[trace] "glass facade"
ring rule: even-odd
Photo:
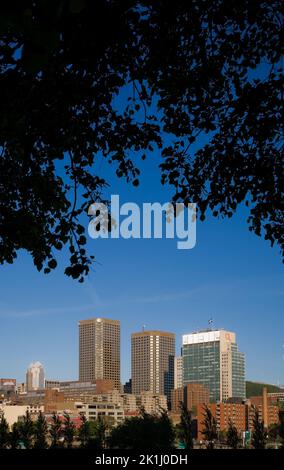
[[[239,349],[236,344],[231,344],[232,356],[232,396],[237,397],[246,398],[245,374],[245,355],[237,350]]]
[[[220,375],[220,343],[216,341],[211,342],[183,345],[183,377],[184,385],[191,383],[200,383],[209,390],[211,402],[215,402],[220,401],[220,385],[221,380]]]

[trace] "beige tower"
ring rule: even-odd
[[[79,323],[79,381],[94,381],[98,379],[107,380],[112,380],[116,388],[120,389],[120,322],[116,320],[112,320],[104,318],[92,318],[88,320],[81,320]]]
[[[144,331],[132,334],[132,393],[139,394],[144,391],[159,394],[165,394],[170,400],[170,393],[174,386],[174,367],[175,345],[175,334],[154,330],[152,331]]]

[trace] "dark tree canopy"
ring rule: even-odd
[[[170,449],[174,447],[175,435],[173,425],[166,412],[164,411],[159,415],[153,415],[146,413],[143,408],[141,411],[141,416],[126,419],[123,423],[118,426],[113,428],[108,439],[109,448],[118,449],[132,449],[147,450],[152,449],[150,451]]]
[[[179,202],[197,202],[201,221],[209,210],[214,216],[231,217],[241,203],[249,207],[249,229],[274,243],[284,252],[283,217],[283,78],[280,67],[283,42],[280,38],[283,21],[281,0],[166,0],[142,1],[129,0],[11,0],[1,2],[0,11],[0,153],[0,263],[13,262],[19,249],[30,251],[37,269],[47,272],[56,267],[56,252],[66,245],[70,250],[70,264],[64,273],[82,281],[88,272],[92,260],[85,250],[86,239],[80,217],[92,202],[101,200],[107,183],[94,167],[98,158],[105,158],[116,167],[117,175],[138,186],[141,162],[154,148],[162,154],[161,182],[173,186],[173,200]],[[128,95],[124,108],[119,110],[114,99],[123,87]]]

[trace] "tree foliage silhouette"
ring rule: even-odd
[[[282,448],[284,449],[284,410],[279,410],[279,436],[281,440],[282,444]]]
[[[78,440],[80,441],[80,445],[83,449],[89,447],[91,438],[91,434],[90,423],[87,419],[85,415],[86,414],[81,414],[80,418],[81,422],[78,432]]]
[[[0,120],[0,262],[12,263],[21,248],[30,252],[37,269],[48,273],[57,266],[57,252],[67,245],[70,252],[70,262],[65,270],[66,274],[82,282],[93,260],[86,250],[85,222],[87,208],[91,202],[102,200],[107,181],[100,175],[98,163],[105,159],[115,166],[117,175],[138,186],[141,161],[155,149],[161,154],[161,182],[173,186],[173,201],[197,202],[201,221],[209,210],[217,217],[231,217],[241,203],[249,209],[248,223],[250,230],[284,249],[283,222],[283,132],[281,118],[283,114],[283,79],[280,62],[283,46],[281,31],[283,25],[282,2],[278,0],[194,0],[190,1],[124,0],[79,0],[12,0],[0,3],[0,86],[2,110]],[[116,98],[122,93],[125,98],[118,107]]]
[[[193,447],[192,423],[192,416],[191,411],[188,410],[186,406],[182,401],[180,404],[181,416],[179,428],[179,436],[184,444],[186,449],[192,449]]]
[[[172,448],[174,444],[174,438],[175,438],[173,426],[166,412],[163,412],[160,416],[147,414],[143,408],[141,411],[141,416],[127,419],[120,425],[112,429],[111,433],[108,440],[108,444],[110,448],[125,449],[141,449],[163,450]]]
[[[3,413],[0,419],[0,449],[3,449],[7,447],[9,443],[9,426],[6,419],[5,418]]]
[[[235,449],[237,449],[239,441],[239,438],[237,429],[231,419],[229,419],[229,424],[227,434],[227,445],[232,448]]]
[[[204,406],[204,415],[203,413],[204,420],[202,424],[203,425],[203,429],[202,434],[206,440],[207,444],[206,443],[208,449],[213,449],[214,447],[214,442],[217,438],[217,425],[216,420],[213,415],[209,407],[208,406]]]
[[[67,412],[65,413],[64,414],[64,419],[63,434],[64,438],[67,448],[72,448],[72,445],[75,437],[76,429],[74,424],[71,419],[69,414]]]
[[[266,444],[266,437],[267,433],[264,427],[264,423],[260,419],[259,412],[257,408],[255,408],[253,418],[252,444],[253,448],[258,449],[264,449]]]
[[[37,420],[34,424],[34,448],[42,449],[46,449],[48,446],[47,437],[48,431],[46,419],[42,412],[40,411],[38,415]]]
[[[52,416],[51,422],[50,424],[49,433],[51,441],[51,448],[56,448],[61,446],[60,440],[62,436],[62,424],[59,416],[54,413]]]
[[[20,440],[21,440],[25,448],[27,449],[31,448],[33,444],[34,428],[34,422],[32,421],[30,412],[27,410],[21,421],[19,421],[18,426],[20,436]]]
[[[21,437],[20,435],[19,422],[15,422],[12,426],[9,435],[9,445],[11,449],[17,449],[19,445],[20,437]]]

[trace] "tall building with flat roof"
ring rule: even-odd
[[[167,396],[169,401],[171,391],[174,387],[174,368],[175,346],[175,334],[155,330],[150,331],[144,331],[132,334],[132,393],[139,394],[142,392],[151,392],[157,394],[163,394]]]
[[[176,356],[174,360],[174,389],[177,389],[182,387],[183,385],[183,360],[182,356]]]
[[[183,344],[182,348],[183,356],[183,373],[184,385],[191,383],[200,383],[209,390],[211,402],[218,402],[227,400],[229,398],[240,398],[245,399],[246,394],[245,383],[245,358],[244,354],[238,351],[235,333],[223,330],[205,330],[183,336]]]
[[[79,321],[79,381],[94,381],[98,379],[109,380],[113,381],[115,387],[120,389],[120,321],[103,318],[91,318],[91,319]]]

